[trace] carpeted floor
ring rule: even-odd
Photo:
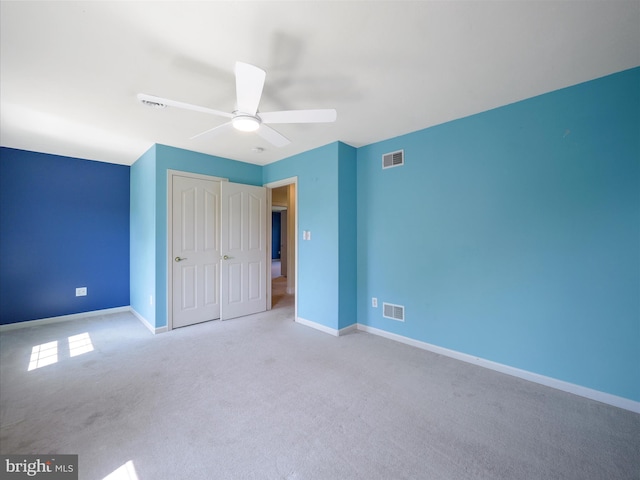
[[[281,260],[279,259],[272,259],[271,264],[271,278],[274,279],[281,276]]]
[[[0,449],[1,453],[79,454],[80,479],[94,480],[303,479],[450,479],[640,479],[640,415],[364,333],[355,333],[336,338],[293,322],[291,302],[285,295],[271,312],[223,322],[213,321],[153,336],[130,314],[118,314],[4,332],[0,336]],[[58,341],[56,362],[28,370],[33,347]]]

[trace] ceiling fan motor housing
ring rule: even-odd
[[[246,132],[250,132],[255,131],[259,128],[261,121],[259,117],[241,113],[238,113],[233,116],[232,122],[233,126],[238,130]]]

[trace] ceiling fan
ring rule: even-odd
[[[258,67],[242,62],[236,62],[235,66],[236,90],[236,110],[230,113],[141,93],[136,96],[143,104],[158,108],[173,107],[205,113],[232,119],[228,123],[213,127],[190,138],[193,139],[206,134],[217,134],[226,132],[234,128],[240,131],[249,132],[255,132],[276,147],[283,147],[291,142],[286,137],[266,124],[307,123],[323,123],[334,122],[338,116],[335,109],[296,110],[267,112],[258,112],[258,108],[262,94],[266,72]]]

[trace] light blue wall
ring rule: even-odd
[[[155,325],[156,285],[156,191],[156,146],[154,145],[131,166],[130,183],[130,297],[131,307],[153,325]],[[153,297],[153,302],[148,301]]]
[[[298,216],[298,316],[337,330],[339,326],[339,226],[338,208],[339,196],[338,168],[339,146],[337,142],[264,166],[263,171],[263,180],[265,184],[295,176],[297,176]],[[303,241],[301,233],[306,230],[311,231],[311,241]]]
[[[357,192],[356,188],[357,182],[357,149],[342,143],[338,143],[338,177],[339,259],[339,326],[340,330],[357,322],[357,304],[356,300],[357,288]]]
[[[357,202],[358,322],[383,330],[640,402],[640,69],[635,69],[358,149]],[[381,301],[405,305],[405,323],[382,318],[382,309],[370,307],[373,295]],[[407,165],[382,171],[381,154],[404,148]]]
[[[299,225],[298,316],[337,330],[357,322],[422,341],[630,399],[640,400],[640,139],[640,69],[634,69],[453,122],[357,149],[338,142],[262,167],[158,145],[152,154],[144,155],[131,169],[132,235],[131,305],[146,316],[150,283],[158,301],[149,319],[157,327],[166,326],[166,204],[167,168],[224,177],[233,181],[258,185],[297,176]],[[371,308],[371,297],[406,306],[406,322],[383,319],[381,309]],[[403,148],[406,154],[406,166],[381,171],[381,154]],[[302,241],[302,230],[312,231],[312,241]]]

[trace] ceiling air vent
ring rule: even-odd
[[[166,104],[156,101],[145,98],[143,94],[138,94],[137,97],[140,102],[144,105],[148,107],[162,109],[166,108],[167,106]]]
[[[383,169],[395,167],[404,165],[404,153],[403,149],[398,151],[389,153],[382,155],[382,165]]]
[[[383,303],[383,317],[405,322],[404,321],[404,306],[401,306],[387,303]]]

